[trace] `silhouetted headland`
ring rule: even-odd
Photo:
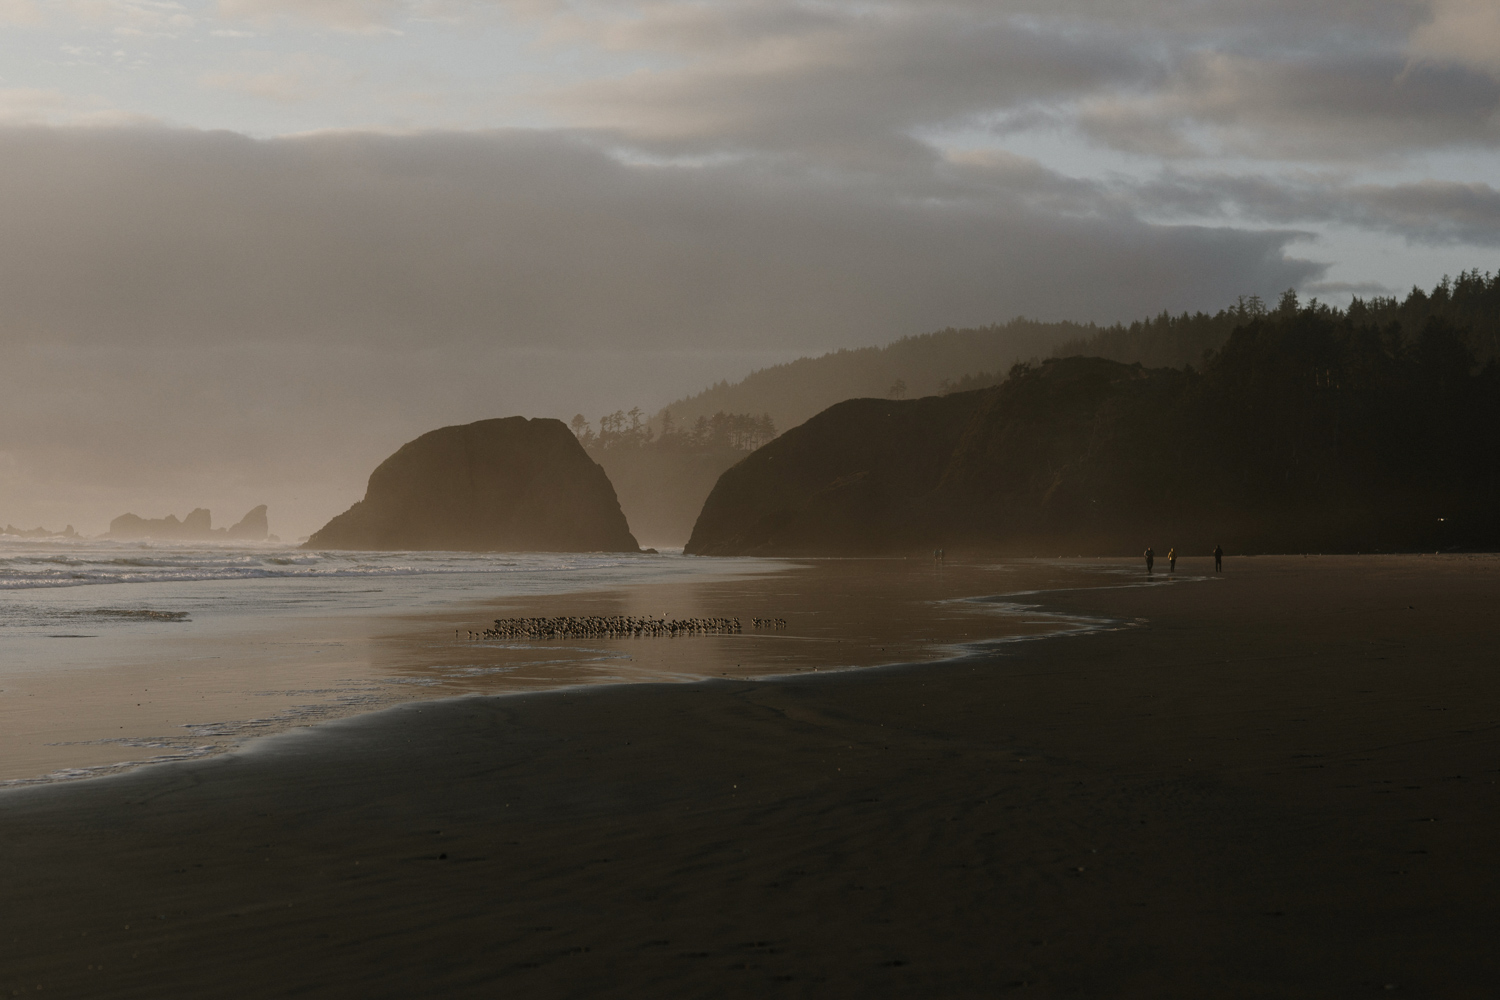
[[[553,419],[528,419],[520,416],[436,429],[402,446],[371,473],[365,497],[310,537],[305,549],[521,551],[639,551],[609,479],[563,422]]]
[[[1438,282],[1428,292],[1414,286],[1404,300],[1393,297],[1354,298],[1344,310],[1315,301],[1304,307],[1290,288],[1275,305],[1251,294],[1214,313],[1167,313],[1109,326],[1066,321],[1046,322],[1023,318],[980,328],[952,329],[902,338],[884,346],[846,349],[760,369],[734,384],[724,380],[697,394],[676,401],[651,420],[657,426],[668,413],[685,425],[720,410],[732,413],[768,413],[778,426],[795,426],[843,399],[873,397],[902,398],[976,390],[1001,384],[1012,364],[1052,357],[1099,357],[1152,368],[1200,365],[1205,354],[1222,350],[1235,330],[1254,321],[1309,309],[1356,326],[1419,331],[1434,317],[1456,325],[1481,362],[1500,355],[1500,276],[1471,270]]]
[[[1249,322],[1203,368],[1151,369],[1098,358],[1076,357],[1014,367],[1008,380],[995,388],[916,400],[856,399],[829,408],[726,471],[705,504],[686,551],[706,555],[865,555],[960,547],[1015,554],[1128,554],[1150,545],[1207,553],[1219,542],[1230,552],[1355,552],[1490,548],[1500,539],[1500,370],[1493,360],[1480,371],[1461,331],[1433,318],[1415,337],[1310,309]]]
[[[228,528],[212,528],[210,510],[203,508],[195,509],[180,521],[173,514],[157,519],[145,519],[130,512],[112,519],[107,537],[119,540],[143,539],[192,541],[207,540],[232,540],[263,541],[269,537],[267,505],[259,505],[251,510],[236,524]]]

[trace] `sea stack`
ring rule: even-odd
[[[268,509],[267,505],[259,505],[251,510],[238,522],[228,529],[228,538],[261,541],[267,540],[269,533],[269,529],[267,513]]]
[[[724,472],[703,506],[685,551],[693,555],[864,556],[902,553],[915,547],[912,521],[921,519],[920,502],[938,485],[985,390],[911,400],[855,399],[839,403],[787,432]]]
[[[550,551],[639,551],[606,473],[587,454],[567,426],[556,419],[528,419],[520,416],[446,427],[429,432],[402,446],[371,473],[365,497],[311,536],[303,548],[361,550]]]
[[[267,505],[259,505],[247,513],[243,519],[231,528],[212,528],[211,512],[205,508],[196,508],[180,521],[172,514],[158,519],[146,519],[129,512],[113,519],[106,537],[116,540],[135,540],[204,541],[228,539],[262,541],[268,538]]]

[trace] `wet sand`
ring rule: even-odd
[[[939,658],[938,643],[1058,629],[1057,622],[954,599],[1009,588],[1062,585],[1099,576],[1097,566],[1028,562],[956,566],[939,571],[926,561],[884,560],[783,564],[757,560],[692,560],[693,574],[670,582],[641,582],[619,589],[457,600],[380,613],[248,614],[225,621],[148,622],[100,635],[32,640],[30,650],[9,644],[0,658],[0,786],[112,773],[149,761],[191,759],[235,749],[267,735],[415,701],[471,694],[509,694],[605,683],[686,681]],[[678,618],[740,616],[745,626],[742,635],[610,640],[470,641],[464,637],[508,615],[658,615]],[[752,616],[789,615],[786,629],[755,629]],[[767,572],[780,573],[774,586],[755,582]]]
[[[1135,625],[1003,646],[989,658],[756,680],[592,687],[552,693],[420,703],[274,738],[249,752],[150,768],[114,778],[0,793],[0,994],[131,997],[398,996],[968,996],[1023,995],[1248,997],[1491,996],[1500,971],[1492,930],[1500,916],[1500,877],[1492,852],[1500,811],[1500,560],[1493,557],[1232,558],[1225,578],[1195,584],[1055,592],[1036,598],[1057,611]],[[862,604],[879,623],[879,582],[871,576]],[[1206,573],[1205,560],[1180,560],[1179,572]]]

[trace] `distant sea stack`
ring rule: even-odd
[[[230,539],[259,541],[267,539],[269,535],[269,528],[267,514],[268,509],[267,505],[259,505],[251,510],[238,522],[228,529],[227,535]]]
[[[181,520],[170,514],[163,518],[149,519],[126,513],[112,520],[107,537],[118,540],[136,540],[141,539],[187,541],[231,540],[265,541],[269,536],[266,504],[254,508],[231,528],[213,528],[210,510],[203,508],[195,509]]]
[[[40,526],[34,529],[27,530],[19,529],[13,525],[7,524],[4,529],[0,529],[0,535],[32,539],[49,538],[60,538],[73,539],[80,538],[71,524],[67,525],[63,531],[59,532],[50,531]]]
[[[1301,313],[1240,328],[1204,369],[1153,369],[1078,356],[1018,367],[996,388],[909,401],[862,399],[836,404],[725,471],[704,506],[685,551],[705,555],[927,555],[936,548],[1018,555],[1136,555],[1149,546],[1202,554],[1221,544],[1231,552],[1374,552],[1496,548],[1500,540],[1500,365],[1479,368],[1459,332],[1434,322],[1415,335],[1368,331]]]
[[[439,428],[405,444],[371,473],[365,497],[311,536],[304,549],[621,552],[639,551],[606,473],[589,457],[570,429],[559,420],[512,417]]]

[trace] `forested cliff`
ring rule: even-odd
[[[872,554],[967,548],[1022,554],[1135,553],[1149,545],[1207,551],[1217,542],[1234,551],[1362,551],[1494,547],[1500,535],[1500,370],[1493,359],[1479,365],[1472,330],[1430,314],[1418,331],[1354,313],[1284,305],[1241,325],[1201,368],[1153,368],[1082,356],[1017,367],[999,387],[918,400],[851,400],[830,408],[725,472],[703,508],[687,551],[706,554]]]
[[[769,414],[780,428],[794,426],[835,403],[850,398],[912,398],[998,385],[1014,363],[1053,357],[1089,356],[1155,367],[1202,366],[1204,355],[1222,348],[1234,330],[1259,319],[1289,315],[1308,308],[1360,325],[1387,328],[1398,323],[1409,334],[1420,330],[1429,318],[1441,319],[1460,331],[1481,363],[1500,354],[1500,276],[1472,270],[1438,282],[1430,291],[1414,287],[1405,297],[1355,298],[1345,310],[1333,310],[1315,300],[1305,305],[1289,290],[1272,304],[1250,294],[1213,313],[1168,313],[1139,320],[1103,325],[1017,319],[986,327],[944,330],[900,339],[885,346],[835,352],[762,369],[734,384],[726,381],[671,404],[666,410],[680,425],[715,412]],[[651,421],[659,426],[662,414]]]

